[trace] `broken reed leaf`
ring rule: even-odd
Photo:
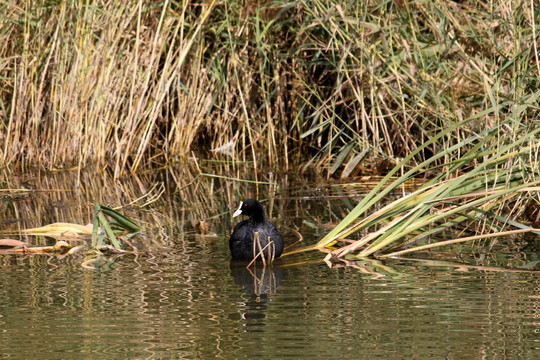
[[[91,226],[87,225],[82,225],[70,223],[53,223],[45,226],[34,228],[21,230],[21,232],[34,235],[38,235],[56,237],[61,236],[65,234],[73,236],[88,235],[92,235],[92,230]]]
[[[494,233],[484,234],[442,241],[415,247],[379,256],[381,258],[391,257],[404,255],[410,253],[419,252],[425,250],[439,247],[452,245],[464,242],[468,242],[476,240],[484,240],[489,238],[500,237],[507,237],[513,235],[540,231],[540,229],[528,228],[530,229],[524,229],[508,231]]]
[[[31,254],[36,254],[59,253],[65,253],[69,252],[69,250],[73,248],[71,245],[64,241],[59,240],[52,246],[37,246],[31,247],[25,246],[21,248],[13,249],[14,253]]]
[[[92,248],[94,248],[102,244],[103,239],[101,235],[100,237],[99,230],[99,222],[98,213],[100,209],[101,208],[99,204],[96,204],[94,208],[93,218],[92,237]]]
[[[101,211],[108,216],[109,216],[113,218],[117,221],[117,224],[127,230],[132,232],[136,232],[140,230],[140,227],[137,225],[135,223],[125,216],[119,213],[115,210],[111,208],[101,205],[100,204]]]
[[[121,247],[114,232],[111,228],[108,221],[105,217],[103,213],[100,211],[98,211],[98,216],[101,227],[104,229],[108,237],[112,244],[115,248],[120,249]]]
[[[23,246],[27,245],[27,243],[19,240],[11,239],[0,239],[0,247],[14,247]]]
[[[110,207],[104,206],[96,203],[94,210],[94,215],[92,233],[92,247],[96,249],[105,245],[106,238],[107,238],[116,249],[121,249],[121,245],[116,234],[127,231],[130,233],[124,235],[129,238],[135,235],[141,228],[131,220]],[[109,221],[106,216],[110,216],[113,220]],[[100,228],[104,230],[100,232]]]

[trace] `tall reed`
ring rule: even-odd
[[[305,161],[305,167],[325,168],[331,173],[347,175],[367,156],[373,164],[384,158],[394,164],[414,151],[409,167],[419,163],[506,118],[524,97],[538,89],[540,66],[537,43],[538,5],[535,1],[450,2],[446,1],[316,1],[195,2],[109,1],[61,2],[6,0],[0,6],[0,157],[3,165],[20,168],[38,163],[48,168],[96,162],[111,167],[117,175],[157,163],[188,157],[192,151],[228,147],[234,160],[283,165]],[[460,120],[484,114],[425,147],[421,145]],[[536,121],[538,109],[530,106],[517,122]],[[446,153],[439,164],[463,155]],[[376,167],[368,162],[364,169]]]

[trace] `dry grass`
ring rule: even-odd
[[[96,163],[110,167],[117,174],[189,156],[193,150],[217,148],[233,141],[233,160],[282,165],[308,160],[306,167],[326,168],[332,173],[349,175],[362,159],[386,159],[393,165],[441,131],[464,119],[495,108],[417,152],[408,165],[412,166],[513,115],[538,87],[540,76],[536,23],[537,3],[533,1],[455,2],[441,1],[316,1],[206,2],[95,1],[71,4],[9,0],[0,4],[0,156],[5,166],[23,168],[36,163],[48,168]],[[509,124],[536,126],[538,107],[530,106]],[[457,152],[441,157],[440,164],[459,158],[463,153]],[[376,171],[369,161],[362,171]]]

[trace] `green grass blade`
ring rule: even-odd
[[[119,225],[123,228],[129,231],[136,232],[140,230],[140,227],[128,218],[111,208],[105,206],[101,206],[101,211],[106,215],[111,217],[117,221],[118,225]]]
[[[94,248],[99,245],[98,244],[99,222],[98,214],[101,208],[99,204],[96,204],[94,210],[93,222],[92,241],[92,247]]]
[[[118,241],[114,232],[111,228],[108,221],[104,215],[100,210],[98,213],[98,217],[101,225],[107,234],[108,237],[114,247],[118,249],[121,249],[120,243]]]

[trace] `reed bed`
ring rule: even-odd
[[[538,88],[540,69],[537,43],[538,5],[535,1],[448,2],[444,1],[329,1],[191,2],[111,1],[59,2],[6,0],[0,6],[0,156],[3,166],[22,169],[34,163],[49,168],[98,164],[112,168],[115,175],[190,156],[192,151],[226,147],[233,160],[287,166],[303,163],[305,168],[327,169],[328,173],[348,176],[363,163],[364,172],[387,160],[392,166],[442,130],[493,107],[497,109],[441,137],[409,160],[415,165],[508,116],[519,103]],[[535,121],[538,109],[530,106],[520,122]],[[440,159],[440,163],[450,160],[450,155]]]

